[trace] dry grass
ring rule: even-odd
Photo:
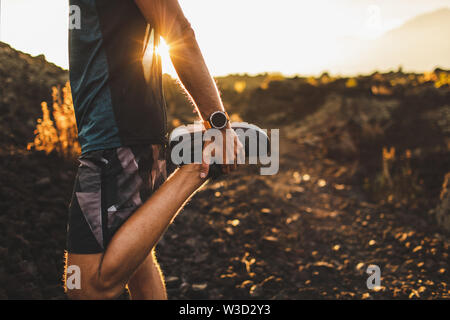
[[[37,120],[36,128],[34,132],[35,136],[34,141],[28,144],[27,149],[29,150],[34,149],[40,151],[44,151],[48,154],[54,151],[65,158],[77,157],[81,151],[77,138],[77,129],[71,91],[69,82],[62,89],[55,87],[52,88],[52,95],[53,99],[52,110],[51,112],[46,102],[42,102],[42,117]]]

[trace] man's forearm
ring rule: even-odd
[[[181,82],[191,97],[203,119],[205,119],[216,110],[224,110],[220,95],[214,80],[210,74],[203,57],[195,37],[194,33],[190,27],[183,32],[183,37],[178,41],[174,42],[171,47],[170,52],[171,59]]]

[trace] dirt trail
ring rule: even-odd
[[[369,299],[392,298],[449,298],[449,241],[427,219],[412,213],[368,203],[359,188],[346,184],[352,174],[352,165],[341,166],[327,159],[312,147],[292,143],[282,138],[280,173],[275,176],[264,176],[236,173],[226,180],[210,184],[195,197],[167,233],[157,250],[167,278],[170,298],[203,298],[207,299],[256,298],[268,299],[329,298]],[[381,272],[381,291],[367,290],[366,281],[369,275],[365,273],[369,264],[379,265]]]
[[[224,179],[210,183],[194,197],[163,238],[157,250],[166,278],[169,297],[173,299],[276,299],[347,298],[351,299],[372,298],[449,298],[449,242],[426,217],[397,209],[368,203],[358,186],[351,186],[352,165],[341,165],[326,159],[311,146],[294,144],[282,137],[280,173],[275,176],[266,177],[251,173],[252,168],[246,168]],[[64,298],[61,285],[62,255],[64,249],[66,213],[73,182],[75,165],[63,164],[55,158],[38,153],[21,152],[16,154],[0,154],[1,230],[5,230],[0,242],[0,298],[33,298],[56,299]],[[381,267],[381,289],[378,293],[367,289],[365,270],[370,263]]]

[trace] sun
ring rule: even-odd
[[[170,46],[166,43],[162,37],[160,38],[159,45],[155,48],[155,52],[153,52],[153,40],[152,35],[149,40],[146,51],[145,51],[142,62],[144,69],[144,75],[148,82],[150,74],[150,67],[153,60],[153,54],[155,53],[160,56],[162,65],[162,69],[163,73],[167,73],[176,78],[176,72],[173,66],[172,62],[170,58]]]
[[[165,57],[170,58],[170,48],[169,46],[161,36],[159,44],[156,50],[157,50],[157,52],[162,58]]]
[[[156,49],[161,58],[163,73],[167,73],[173,76],[177,76],[171,60],[170,55],[170,46],[166,43],[162,37],[160,39],[159,45]]]

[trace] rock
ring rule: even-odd
[[[259,285],[253,285],[250,289],[249,293],[252,298],[257,298],[262,296],[263,294],[263,290],[261,286]]]
[[[209,255],[209,252],[204,252],[206,253],[198,254],[196,255],[194,259],[195,264],[196,263],[200,263],[204,262],[208,259]]]
[[[179,277],[174,276],[170,276],[165,278],[165,282],[168,289],[172,289],[179,288],[181,285],[181,281]]]
[[[43,177],[45,178],[42,178],[37,181],[35,185],[39,187],[42,187],[50,185],[51,181],[52,180],[48,177]]]
[[[178,282],[180,279],[178,277],[174,276],[170,276],[165,278],[165,282],[168,283]]]
[[[206,289],[207,287],[207,283],[204,283],[200,284],[192,284],[192,289],[195,291],[201,291]]]

